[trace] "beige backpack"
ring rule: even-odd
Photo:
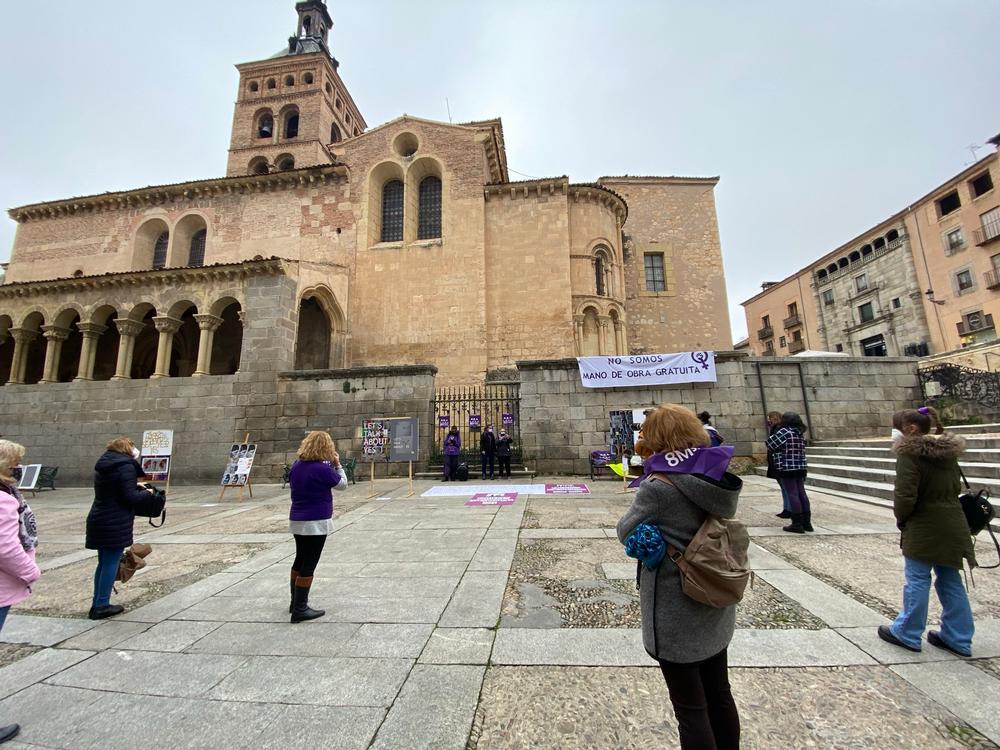
[[[740,601],[753,575],[748,558],[749,536],[745,526],[741,522],[712,515],[708,516],[683,552],[667,543],[667,555],[679,568],[683,592],[696,601],[717,608],[724,608]],[[666,474],[654,473],[652,477],[671,485],[684,496],[683,491],[672,482]]]

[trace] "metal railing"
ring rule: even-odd
[[[983,224],[981,228],[975,229],[973,232],[976,246],[982,246],[994,241],[1000,239],[1000,221],[993,221]]]
[[[957,324],[958,334],[961,336],[966,336],[980,331],[984,331],[994,329],[993,314],[986,314],[980,318],[979,324],[970,324],[968,319],[962,321]]]
[[[984,275],[985,285],[987,289],[1000,289],[1000,280],[996,271],[994,270],[985,272]]]
[[[918,375],[925,402],[943,398],[966,402],[973,402],[994,407],[1000,407],[1000,373],[973,369],[947,363],[927,368],[919,368]],[[929,383],[934,383],[934,387],[928,388]]]
[[[766,327],[758,330],[757,334],[758,336],[758,340],[764,340],[772,338],[774,333],[772,327]]]
[[[796,314],[790,316],[783,321],[783,326],[786,330],[793,327],[797,326],[802,325],[802,320],[800,314]]]

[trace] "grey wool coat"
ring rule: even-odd
[[[640,576],[640,603],[644,647],[653,658],[676,663],[699,662],[715,655],[727,648],[735,628],[736,607],[716,608],[697,602],[682,592],[679,569],[668,557],[654,570],[642,569]],[[617,524],[617,535],[622,543],[640,523],[649,523],[657,526],[666,541],[679,550],[686,548],[709,513],[731,519],[735,514],[743,480],[727,472],[719,482],[700,475],[670,474],[674,487],[655,478],[646,479],[640,486],[631,506]]]

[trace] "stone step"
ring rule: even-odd
[[[895,469],[896,457],[887,452],[885,456],[856,455],[816,454],[809,452],[808,457],[810,467],[817,467],[821,466],[854,467],[887,471],[893,473]],[[988,481],[1000,481],[1000,463],[984,462],[968,460],[962,460],[960,465],[964,473],[969,477],[976,476]]]
[[[895,471],[893,464],[877,468],[872,468],[861,466],[855,463],[847,464],[835,464],[809,463],[809,474],[816,473],[821,475],[854,480],[863,480],[889,484],[890,489],[894,483]],[[993,477],[987,477],[976,475],[969,475],[966,471],[966,476],[970,485],[977,489],[988,488],[993,496],[1000,496],[1000,479]]]
[[[818,457],[834,456],[852,460],[862,458],[894,458],[895,454],[891,450],[887,443],[885,447],[824,446],[811,446],[807,448],[807,455],[811,457]],[[1000,448],[967,448],[961,457],[968,461],[986,463],[1000,463]]]
[[[809,448],[888,448],[892,445],[888,436],[885,438],[871,438],[855,440],[835,441],[817,441],[810,443]],[[977,434],[962,434],[966,442],[967,449],[1000,449],[1000,434],[991,434],[987,435]]]
[[[987,424],[961,425],[949,426],[945,428],[947,432],[966,435],[969,434],[996,434],[1000,433],[1000,424],[996,423],[989,423]]]

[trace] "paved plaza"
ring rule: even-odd
[[[97,623],[86,620],[94,560],[82,543],[90,491],[64,488],[30,500],[39,518],[41,579],[32,598],[13,610],[0,639],[0,721],[19,721],[24,728],[13,748],[429,748],[452,749],[677,747],[676,731],[661,675],[641,646],[634,563],[624,556],[613,527],[632,497],[611,480],[589,481],[590,495],[520,495],[512,505],[470,507],[465,497],[421,496],[439,484],[417,481],[415,496],[407,498],[406,482],[381,479],[373,499],[365,482],[336,497],[335,528],[316,574],[311,603],[328,611],[320,621],[288,624],[288,572],[294,549],[287,529],[288,492],[276,486],[256,487],[254,500],[228,495],[219,503],[217,487],[175,488],[166,525],[158,531],[136,523],[153,549],[148,565],[112,599],[128,608],[123,616]],[[970,593],[978,624],[973,660],[962,660],[928,645],[917,655],[880,642],[875,629],[896,613],[903,578],[897,535],[889,509],[813,492],[815,535],[784,535],[774,514],[781,502],[774,482],[747,476],[738,516],[750,527],[756,582],[741,605],[729,660],[747,748],[995,748],[1000,742],[1000,573],[980,572]]]

